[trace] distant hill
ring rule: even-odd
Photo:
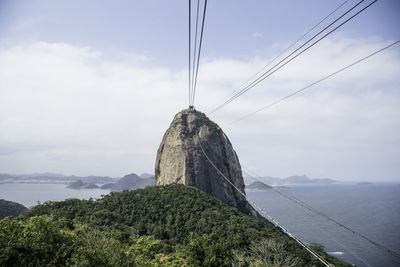
[[[144,178],[140,177],[134,173],[127,175],[120,179],[111,187],[111,191],[119,192],[125,190],[132,190],[140,188],[144,188],[148,186],[154,185],[154,176],[150,175],[146,175],[143,177],[147,177],[149,178]]]
[[[297,184],[310,183],[311,181],[312,180],[305,175],[299,176],[295,175],[297,176],[291,176],[287,177],[284,181],[289,184]]]
[[[95,184],[90,183],[86,183],[81,180],[74,181],[67,186],[67,188],[76,189],[95,189],[99,188],[101,189],[110,190],[114,192],[118,192],[126,190],[132,190],[140,188],[144,188],[148,186],[154,185],[154,176],[150,175],[145,175],[149,178],[142,178],[133,173],[123,177],[119,179],[114,183],[107,183],[99,186]]]
[[[100,188],[103,189],[111,189],[114,185],[114,183],[106,183],[108,184],[101,185]]]
[[[67,186],[67,188],[76,189],[97,189],[100,187],[95,184],[87,183],[85,183],[81,180],[76,180],[78,181],[73,182]]]
[[[38,184],[36,183],[50,184],[54,183],[65,184],[69,184],[75,181],[80,180],[84,183],[93,184],[103,184],[115,182],[117,178],[113,178],[106,176],[65,176],[61,174],[46,173],[36,174],[26,174],[20,175],[10,174],[6,174],[2,173],[4,174],[0,174],[0,183],[33,183]]]
[[[267,184],[273,186],[299,185],[310,184],[334,184],[341,183],[340,181],[332,179],[326,178],[322,178],[310,179],[308,176],[304,175],[298,176],[300,175],[295,175],[297,176],[290,176],[286,178],[270,177],[271,176],[258,177],[256,178]],[[250,184],[258,180],[255,179],[250,177],[245,177],[244,179],[246,183],[246,184]]]
[[[262,191],[271,190],[272,188],[272,187],[266,184],[259,181],[256,181],[245,188],[246,190],[255,191]]]
[[[147,173],[143,173],[139,176],[144,179],[150,178],[154,178],[154,175],[152,174]]]
[[[115,191],[131,190],[139,188],[143,188],[150,185],[154,185],[154,174],[144,173],[139,176],[134,173],[125,176],[121,178],[113,178],[106,176],[65,176],[61,174],[46,173],[38,174],[25,174],[21,175],[7,174],[4,173],[0,175],[0,183],[17,183],[40,184],[68,184],[68,188],[79,189],[91,189],[95,188],[108,189]]]
[[[21,213],[27,209],[26,207],[20,204],[15,202],[9,201],[2,199],[0,199],[0,219],[2,219],[8,216],[16,217],[20,215]]]

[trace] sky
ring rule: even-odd
[[[188,1],[177,0],[169,1],[102,1],[0,0],[0,172],[17,174],[50,172],[68,175],[103,175],[119,177],[129,173],[153,173],[157,148],[174,115],[188,106],[188,13]],[[232,142],[244,170],[249,169],[261,175],[282,177],[305,174],[313,178],[332,178],[347,181],[400,181],[400,45],[395,46],[273,107],[234,124],[237,119],[313,82],[391,43],[400,39],[400,2],[396,0],[380,0],[327,38],[245,94],[209,117],[221,126]],[[195,105],[198,110],[207,113],[226,100],[251,76],[344,1],[305,0],[245,1],[209,0],[208,4]],[[349,0],[334,16],[339,15],[359,1]],[[365,0],[363,6],[373,0]]]

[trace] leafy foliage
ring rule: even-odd
[[[255,244],[262,244],[266,240],[275,246],[264,246],[264,250],[274,262],[295,259],[297,266],[320,266],[319,262],[294,241],[261,217],[255,218],[247,215],[194,187],[174,184],[109,194],[96,201],[72,199],[60,202],[49,202],[27,210],[17,220],[5,219],[0,223],[0,265],[6,265],[10,262],[14,262],[16,266],[26,266],[28,262],[36,262],[42,266],[50,265],[91,266],[230,266],[235,258],[234,254],[241,253],[244,258],[255,248]],[[252,259],[244,259],[244,266],[252,266]],[[347,264],[338,260],[342,267]],[[286,254],[279,254],[282,249]],[[32,233],[24,236],[24,232]],[[262,263],[263,259],[255,259]]]
[[[231,256],[231,252],[229,244],[220,239],[214,234],[209,234],[199,235],[192,232],[189,237],[189,243],[186,249],[186,255],[189,261],[193,264],[197,266],[225,266],[229,265],[229,260]]]
[[[235,251],[232,261],[232,265],[236,267],[247,266],[258,266],[291,267],[298,266],[300,259],[287,252],[284,243],[279,243],[274,240],[265,239],[260,241],[252,243],[247,251]]]
[[[212,131],[216,129],[220,128],[216,123],[211,120],[202,112],[196,111],[196,114],[200,121],[199,125],[201,126],[204,125],[208,126],[209,130]]]
[[[21,216],[24,218],[46,214],[51,214],[58,218],[67,218],[75,222],[88,224],[99,229],[120,232],[123,240],[123,233],[136,230],[138,235],[153,235],[158,239],[166,240],[171,245],[188,243],[188,239],[191,232],[199,234],[214,234],[234,247],[247,246],[254,240],[264,237],[272,237],[291,241],[271,224],[262,218],[254,218],[241,213],[236,209],[194,187],[174,184],[164,186],[150,187],[133,191],[126,191],[119,193],[111,193],[96,201],[90,200],[79,200],[73,199],[60,202],[50,202],[34,207],[26,212]]]
[[[156,239],[152,236],[143,236],[137,239],[133,237],[130,246],[120,242],[109,232],[100,231],[85,225],[75,228],[69,220],[64,219],[56,220],[51,216],[44,215],[22,220],[14,220],[8,217],[0,221],[0,266],[114,266],[184,266],[185,260],[173,254],[174,250],[162,241]],[[167,246],[170,255],[166,256],[162,254]]]
[[[8,216],[16,217],[20,214],[27,208],[20,204],[15,202],[9,201],[2,199],[0,199],[0,219],[2,219]]]
[[[65,220],[53,221],[51,217],[45,216],[40,217],[33,217],[23,221],[12,220],[10,216],[0,221],[0,266],[60,266],[70,257],[74,242],[74,238],[68,230],[68,225]]]

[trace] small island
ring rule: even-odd
[[[255,181],[257,182],[254,182],[248,186],[246,186],[246,189],[250,191],[264,191],[271,190],[272,188],[271,186],[259,181]]]
[[[74,189],[97,189],[100,187],[95,184],[85,183],[81,180],[78,180],[68,185],[67,188]]]

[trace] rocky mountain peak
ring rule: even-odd
[[[244,193],[244,183],[239,160],[228,138],[219,126],[213,122],[202,112],[191,110],[184,110],[176,114],[170,126],[165,133],[157,153],[155,172],[155,179],[156,185],[163,185],[176,183],[194,186],[218,198],[219,199],[243,210],[249,210],[246,199],[228,182],[224,179],[212,165],[212,164],[239,189]]]

